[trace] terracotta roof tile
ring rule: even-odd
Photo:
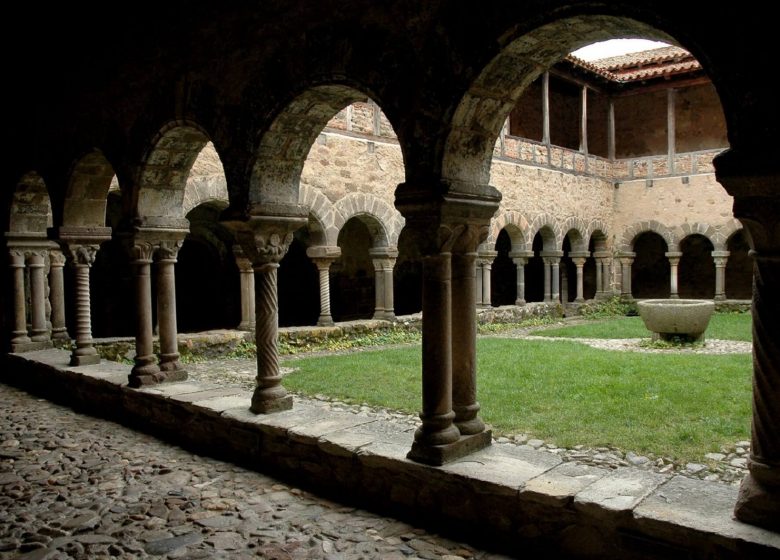
[[[697,71],[701,69],[700,63],[687,51],[678,47],[671,46],[633,53],[591,61],[585,61],[572,55],[565,57],[569,62],[613,82],[625,83]]]

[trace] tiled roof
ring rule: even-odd
[[[567,55],[566,60],[601,77],[614,82],[625,83],[694,72],[701,69],[700,63],[687,51],[678,47],[670,46],[651,50],[633,53],[591,61],[584,61],[572,55]]]

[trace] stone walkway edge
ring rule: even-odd
[[[137,390],[126,386],[130,366],[105,361],[97,365],[70,367],[68,351],[51,349],[6,356],[0,380],[74,408],[158,435],[184,447],[302,484],[345,501],[404,519],[436,525],[467,540],[469,535],[489,540],[510,554],[557,553],[572,557],[627,558],[780,558],[780,534],[737,522],[731,517],[738,489],[722,484],[625,467],[613,470],[567,462],[552,454],[499,444],[442,467],[429,467],[405,459],[413,438],[412,432],[367,413],[354,414],[328,410],[321,403],[296,398],[293,410],[269,415],[254,415],[249,410],[251,394],[247,390],[186,381]]]

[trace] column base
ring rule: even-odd
[[[175,382],[184,381],[188,379],[188,371],[182,368],[176,368],[178,369],[165,370],[161,372],[164,376],[163,382]]]
[[[458,440],[452,443],[441,445],[428,445],[422,444],[417,441],[414,442],[411,449],[407,455],[407,458],[416,462],[434,466],[440,466],[453,461],[490,446],[492,442],[492,432],[489,428],[478,434],[460,436]]]
[[[575,303],[584,303],[585,299],[581,297],[580,298],[576,298],[572,301]]]
[[[66,329],[62,328],[63,329],[57,329],[53,330],[51,335],[51,339],[55,341],[70,341],[70,337]]]
[[[717,295],[714,297],[714,301],[724,301],[727,299],[725,295]]]
[[[526,300],[522,299],[518,299],[515,301],[515,305],[518,306],[523,306],[527,304]]]
[[[75,353],[71,355],[70,366],[74,366],[93,365],[98,364],[102,361],[100,357],[97,353],[92,354],[80,355],[76,355]]]
[[[381,312],[376,312],[373,317],[374,320],[394,321],[396,318],[394,312],[383,311]]]
[[[42,350],[48,349],[53,347],[53,343],[49,340],[45,341],[31,341],[12,343],[11,346],[11,353],[19,353]]]
[[[128,385],[133,388],[139,388],[145,386],[157,385],[164,381],[164,377],[162,373],[158,371],[158,372],[151,374],[139,374],[139,375],[131,373],[128,377]]]
[[[734,511],[735,517],[740,521],[765,528],[780,533],[780,488],[772,488],[761,484],[749,473],[742,481]]]
[[[241,331],[245,331],[249,332],[254,330],[254,324],[248,322],[244,323],[242,321],[236,328]]]
[[[51,339],[48,333],[49,332],[46,332],[42,334],[36,334],[30,337],[32,342],[49,343],[51,342]]]
[[[671,294],[669,298],[670,299],[680,299],[679,296],[679,294]]]
[[[325,316],[321,315],[318,320],[317,325],[317,326],[321,326],[326,327],[334,326],[335,324],[331,316]]]
[[[255,400],[254,395],[253,397],[250,411],[255,414],[267,414],[293,409],[293,399],[292,395],[284,395],[286,396],[270,400]]]

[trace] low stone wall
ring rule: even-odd
[[[732,520],[731,513],[738,489],[731,486],[628,468],[612,470],[566,462],[552,454],[496,444],[465,459],[439,468],[414,463],[405,458],[413,437],[411,429],[397,431],[377,416],[334,411],[311,402],[296,400],[295,409],[265,416],[249,413],[250,393],[239,388],[207,387],[191,381],[133,390],[126,385],[128,366],[112,362],[69,369],[67,352],[54,349],[5,357],[1,379],[73,407],[159,435],[189,449],[254,468],[351,503],[413,521],[523,557],[634,558],[775,558],[780,548],[780,535]]]
[[[417,314],[398,317],[395,321],[379,320],[360,320],[338,323],[333,326],[325,327],[313,326],[285,327],[279,329],[279,343],[294,347],[305,348],[326,341],[358,336],[372,332],[395,330],[420,330],[422,325],[422,314]],[[249,331],[227,330],[217,330],[198,333],[182,333],[178,335],[178,345],[181,356],[196,356],[207,359],[216,358],[240,351],[243,346],[254,342],[254,333]],[[521,307],[513,306],[479,309],[477,313],[478,323],[515,323],[536,317],[561,317],[564,313],[561,305],[542,303],[530,303]],[[130,364],[135,356],[135,341],[133,337],[96,339],[95,345],[102,359]],[[159,343],[155,340],[154,351],[159,353]]]

